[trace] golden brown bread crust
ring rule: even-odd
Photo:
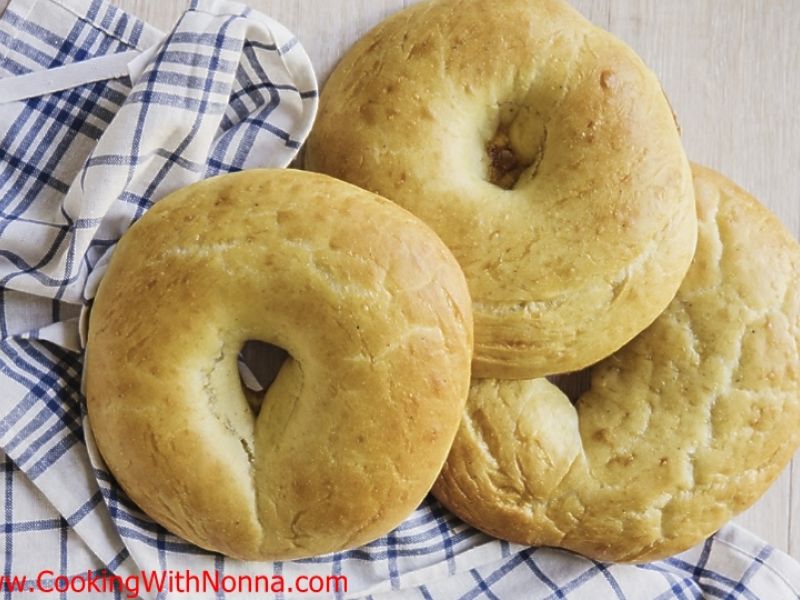
[[[123,488],[144,511],[172,531],[203,547],[243,559],[283,559],[315,555],[363,544],[392,529],[415,508],[429,490],[444,461],[458,425],[468,390],[472,340],[471,308],[466,283],[454,258],[432,231],[414,216],[382,198],[322,175],[285,170],[255,170],[211,179],[175,192],[155,205],[120,241],[91,310],[86,375],[89,421],[101,454]],[[251,412],[240,385],[236,358],[245,340],[257,339],[283,347],[291,356],[269,389],[258,416]]]
[[[591,389],[579,398],[576,410],[557,388],[544,379],[525,381],[474,380],[460,432],[434,491],[442,503],[471,524],[491,534],[525,544],[560,546],[599,560],[650,561],[682,551],[714,532],[727,520],[753,503],[786,465],[800,442],[800,246],[766,208],[722,176],[700,167],[694,167],[701,235],[693,264],[674,301],[652,326],[593,370]]]
[[[333,175],[392,199],[427,221],[453,251],[466,274],[474,304],[476,340],[474,371],[475,377],[526,378],[580,369],[610,354],[651,323],[673,298],[694,254],[696,224],[691,176],[671,111],[656,78],[626,45],[594,26],[559,0],[440,0],[418,4],[387,19],[356,44],[340,62],[322,92],[318,119],[306,148],[306,167]]]

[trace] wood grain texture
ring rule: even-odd
[[[575,7],[596,24],[606,28],[630,44],[659,75],[682,126],[685,145],[690,158],[717,169],[733,178],[778,214],[796,237],[800,236],[800,123],[795,113],[800,105],[800,87],[795,80],[800,70],[800,46],[792,38],[800,28],[800,4],[795,0],[729,0],[723,3],[711,0],[572,0]],[[249,0],[249,4],[284,23],[301,38],[323,82],[343,52],[374,23],[410,2],[401,0]],[[800,559],[800,454],[789,469],[785,470],[766,495],[737,521],[781,549]],[[111,0],[116,4],[166,31],[183,10],[187,2],[157,2],[153,0]]]
[[[787,526],[788,548],[788,553],[795,558],[800,560],[800,451],[795,456],[789,470],[789,475],[790,483],[789,487],[790,501],[790,507]],[[759,506],[755,506],[750,512],[749,516],[753,519],[760,515],[759,511],[761,510]]]

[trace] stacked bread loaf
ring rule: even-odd
[[[252,560],[305,556],[359,545],[397,526],[430,489],[445,506],[477,528],[510,541],[564,547],[601,560],[642,561],[670,555],[693,545],[757,499],[787,463],[800,441],[800,247],[774,216],[725,177],[688,163],[671,109],[656,78],[628,46],[591,24],[559,0],[433,0],[414,5],[379,24],[344,56],[322,92],[319,117],[306,149],[305,166],[328,176],[292,171],[252,171],[202,182],[160,201],[120,241],[92,311],[87,361],[87,392],[92,428],[104,458],[124,489],[157,521],[205,548]],[[235,357],[248,338],[283,347],[290,355],[263,399],[250,403],[239,381]],[[591,367],[591,386],[571,400],[546,378]]]

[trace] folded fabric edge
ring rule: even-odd
[[[30,16],[49,10],[45,7],[39,5],[51,4],[67,12],[82,22],[123,44],[133,50],[143,51],[163,38],[163,32],[135,16],[105,2],[82,0],[11,0],[0,15],[0,23],[11,30],[17,29],[15,21],[31,21]],[[106,13],[119,17],[126,24],[125,35],[114,31],[103,23]],[[0,63],[7,61],[8,49],[0,55]],[[30,73],[47,72],[48,68],[42,67],[42,69],[33,69]],[[10,75],[0,79],[7,79],[14,76]],[[105,12],[101,11],[101,6]]]
[[[22,75],[0,79],[0,104],[11,103],[75,88],[84,85],[104,80],[115,79],[127,76],[129,71],[128,64],[141,53],[137,50],[108,55],[49,69],[27,73]]]
[[[800,599],[800,563],[794,557],[763,540],[755,534],[737,523],[732,521],[727,524],[716,534],[715,541],[727,547],[749,561],[754,561],[762,564],[787,586]],[[780,562],[781,571],[764,561],[768,560]],[[767,558],[760,556],[765,548],[769,549]],[[761,548],[762,552],[753,552],[753,548]]]
[[[274,38],[277,53],[291,79],[298,82],[298,92],[302,100],[312,99],[311,106],[304,109],[302,124],[296,135],[298,139],[305,140],[310,132],[316,117],[318,106],[319,86],[312,62],[299,38],[281,23],[263,13],[235,0],[193,0],[188,10],[215,16],[223,15],[242,16],[259,21],[270,31]]]
[[[49,1],[61,7],[73,15],[78,19],[85,22],[98,29],[108,36],[132,48],[141,51],[157,43],[164,36],[163,32],[138,17],[107,2],[103,2],[87,0],[31,0],[35,2]],[[122,18],[131,20],[135,31],[137,26],[141,27],[141,32],[135,36],[122,37],[116,32],[105,26],[99,16],[99,12],[95,13],[101,6],[107,11],[111,11],[113,15],[120,14]]]

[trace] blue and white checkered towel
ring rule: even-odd
[[[167,36],[127,14],[97,0],[13,0],[0,21],[0,439],[2,469],[4,574],[34,576],[45,570],[44,585],[59,575],[112,572],[124,576],[147,570],[280,575],[290,582],[295,575],[345,575],[349,589],[333,597],[412,598],[694,598],[699,597],[800,598],[800,564],[731,524],[699,547],[671,559],[638,567],[602,564],[556,550],[524,548],[491,539],[463,524],[429,499],[402,526],[387,536],[357,550],[302,561],[256,564],[239,562],[199,550],[156,525],[133,506],[106,471],[85,428],[79,332],[83,308],[94,292],[110,248],[131,223],[169,191],[207,176],[253,166],[287,166],[307,134],[316,110],[317,86],[307,57],[295,38],[279,24],[237,3],[198,0]],[[138,591],[144,598],[272,597],[245,593],[179,594]],[[69,593],[69,597],[127,597],[128,590],[105,593]],[[9,599],[13,593],[0,581],[0,592]]]

